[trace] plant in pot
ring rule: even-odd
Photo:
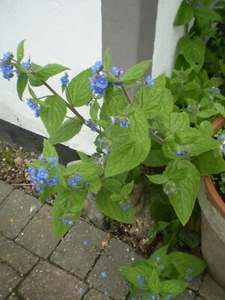
[[[200,33],[196,33],[193,27],[189,34],[180,40],[180,53],[176,63],[173,77],[169,78],[162,74],[153,80],[150,76],[145,76],[152,61],[145,61],[130,68],[124,73],[121,68],[113,66],[109,50],[105,51],[104,62],[98,61],[90,68],[83,71],[70,80],[67,72],[61,77],[62,94],[57,92],[47,83],[49,78],[69,69],[57,64],[49,64],[41,66],[29,60],[24,63],[24,40],[18,46],[15,58],[10,52],[5,54],[0,64],[3,77],[9,80],[17,73],[17,90],[19,98],[23,100],[25,88],[30,94],[27,104],[43,122],[49,135],[49,139],[44,139],[43,155],[29,165],[29,173],[35,190],[40,192],[40,198],[43,203],[51,196],[55,196],[53,208],[53,224],[56,235],[60,237],[65,234],[81,214],[84,204],[84,200],[90,192],[95,193],[97,206],[106,216],[124,223],[135,223],[140,211],[145,211],[141,222],[144,228],[149,228],[151,218],[154,218],[156,230],[168,229],[169,238],[165,239],[167,245],[159,249],[148,259],[135,262],[132,266],[122,267],[122,273],[129,285],[132,295],[140,289],[143,293],[143,299],[171,299],[188,286],[188,282],[205,268],[205,264],[198,258],[189,254],[178,252],[168,254],[177,237],[188,242],[188,226],[193,219],[193,213],[200,185],[200,178],[205,175],[208,161],[215,158],[216,162],[207,169],[208,174],[225,170],[221,165],[221,156],[215,155],[220,147],[219,141],[212,139],[211,117],[224,113],[223,106],[225,97],[218,93],[221,80],[216,77],[210,78],[205,67],[206,44]],[[78,152],[81,162],[66,167],[58,163],[58,155],[53,145],[73,139],[85,125],[96,135],[95,145],[97,150],[90,158],[84,153]],[[206,0],[201,8],[193,1],[183,1],[176,16],[175,25],[184,25],[195,17],[195,27],[201,18],[202,25],[210,23],[212,19],[221,20],[220,14],[210,8]],[[88,106],[90,118],[85,120],[79,111],[79,106]],[[47,95],[39,95],[38,86],[44,86],[49,90]],[[184,15],[187,7],[189,11],[188,19]],[[98,100],[103,99],[103,104]]]

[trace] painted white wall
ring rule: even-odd
[[[6,1],[0,1],[0,9],[1,13],[0,24],[1,32],[0,55],[9,51],[16,52],[17,45],[21,40],[26,39],[25,49],[26,53],[24,60],[25,62],[30,56],[32,61],[41,65],[44,65],[51,62],[58,63],[71,68],[71,71],[68,72],[72,77],[84,69],[90,67],[97,60],[101,59],[102,55],[102,33],[101,10],[101,0],[40,0],[36,1],[32,0],[8,0]],[[29,109],[25,103],[20,101],[16,93],[16,79],[14,78],[9,82],[1,77],[0,80],[0,118],[4,120],[47,137],[46,131],[40,119],[34,118],[33,112]],[[96,135],[87,128],[68,144],[70,147],[91,154],[94,150],[91,146]],[[60,93],[61,88],[59,80],[62,75],[60,75],[50,81],[51,85]],[[42,96],[45,89],[40,87],[37,95]]]
[[[177,43],[180,37],[184,35],[184,26],[174,27],[173,24],[174,19],[179,6],[182,0],[175,0],[171,1],[165,0],[159,0],[158,3],[157,19],[156,28],[154,47],[153,57],[152,72],[153,79],[162,73],[166,72],[169,77],[174,64],[174,59],[176,51]]]

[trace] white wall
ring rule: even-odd
[[[171,1],[165,0],[159,0],[158,3],[157,19],[156,28],[154,48],[153,56],[152,75],[153,79],[159,75],[164,72],[169,76],[171,75],[171,71],[173,67],[174,63],[174,58],[177,46],[177,42],[180,37],[184,35],[184,26],[174,27],[173,24],[174,19],[179,6],[182,0],[175,0]]]
[[[25,49],[26,53],[24,60],[25,62],[31,56],[31,60],[42,65],[52,62],[58,63],[71,68],[70,75],[73,76],[84,69],[89,67],[97,60],[101,59],[102,53],[101,0],[19,0],[9,0],[5,1],[0,1],[0,9],[1,13],[0,24],[1,32],[0,55],[8,51],[15,53],[17,45],[21,40],[26,39]],[[9,82],[0,76],[0,118],[14,124],[44,136],[47,134],[40,120],[35,118],[33,112],[28,108],[26,104],[20,101],[16,93],[16,79],[13,79]],[[88,129],[84,131],[69,144],[73,149],[84,151],[90,154],[94,150],[85,145],[85,141],[89,141],[94,139],[94,134]],[[61,86],[59,80],[62,75],[60,75],[50,81],[54,88],[60,92]],[[41,95],[45,90],[41,88],[38,94]]]

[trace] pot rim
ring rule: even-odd
[[[204,178],[204,182],[207,190],[210,197],[211,202],[215,208],[217,208],[221,215],[222,216],[225,218],[225,204],[221,197],[217,191],[214,185],[210,176],[205,176]],[[222,117],[218,117],[212,124],[214,133],[218,132],[225,124],[225,118],[221,116]]]

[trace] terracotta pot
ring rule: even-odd
[[[212,181],[210,176],[206,176],[201,180],[200,190],[198,198],[201,209],[201,238],[203,258],[207,264],[209,271],[214,279],[225,289],[225,204],[218,193]],[[213,122],[213,128],[215,133],[225,125],[225,117],[220,117]]]

